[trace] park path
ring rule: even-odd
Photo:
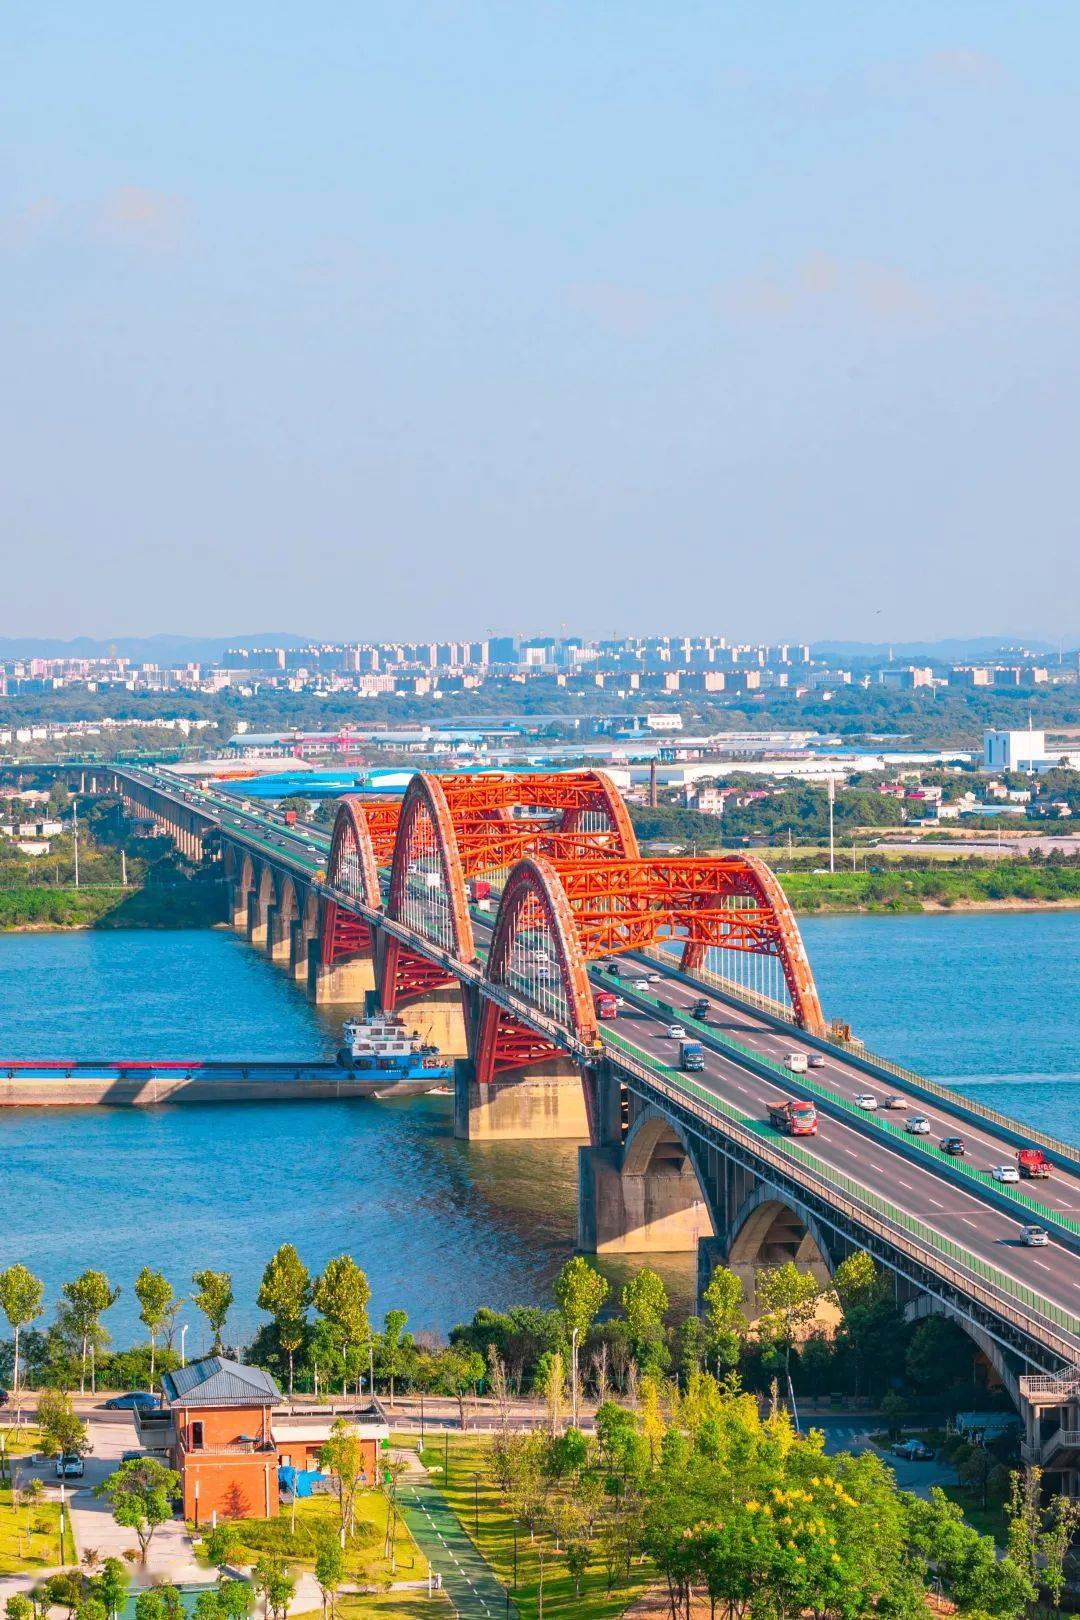
[[[433,1569],[442,1576],[443,1587],[461,1620],[498,1620],[517,1619],[517,1608],[482,1556],[439,1490],[428,1482],[407,1480],[399,1488],[399,1501],[409,1530]]]

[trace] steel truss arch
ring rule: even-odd
[[[396,922],[409,922],[411,862],[434,861],[436,867],[430,874],[442,880],[431,889],[441,891],[446,908],[446,938],[433,938],[463,964],[475,962],[475,945],[461,859],[452,816],[439,778],[424,772],[413,775],[402,800],[393,853],[386,915]]]
[[[380,909],[382,903],[378,872],[378,864],[371,826],[364,801],[356,795],[342,798],[335,818],[327,870],[328,885],[371,909]]]
[[[594,1046],[598,1040],[595,1010],[585,959],[569,905],[556,869],[540,857],[527,857],[514,866],[504,887],[494,927],[485,973],[488,984],[526,994],[513,967],[521,929],[533,935],[539,930],[553,948],[557,984],[565,1000],[567,1029],[582,1043]],[[565,1056],[565,1050],[524,1024],[499,1002],[484,997],[477,1044],[476,1069],[478,1084],[488,1084],[503,1074]],[[536,1001],[538,1011],[549,1012],[542,1002]]]

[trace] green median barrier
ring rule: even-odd
[[[728,1101],[688,1078],[684,1073],[661,1062],[614,1031],[604,1031],[605,1044],[610,1043],[709,1110],[766,1140],[769,1146],[916,1239],[931,1250],[960,1265],[999,1292],[1075,1336],[1080,1338],[1080,1319],[1000,1271],[959,1244],[840,1171]]]
[[[745,1058],[758,1067],[768,1069],[785,1085],[794,1086],[859,1121],[860,1125],[898,1140],[906,1150],[947,1167],[956,1175],[1080,1237],[1080,1221],[1054,1211],[1037,1198],[1016,1185],[997,1182],[988,1171],[979,1170],[956,1157],[945,1153],[934,1143],[908,1133],[900,1125],[877,1117],[876,1112],[860,1109],[854,1101],[831,1090],[808,1073],[796,1075],[784,1065],[730,1037],[720,1033],[690,1013],[679,1014],[678,1022],[694,1026],[707,1045],[731,1052],[737,1059]],[[666,1005],[650,994],[636,989],[630,992],[637,1000],[651,1004],[662,1017],[667,1016]]]

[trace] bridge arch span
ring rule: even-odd
[[[908,1323],[916,1323],[932,1316],[939,1316],[956,1324],[964,1333],[991,1368],[1018,1412],[1024,1415],[1024,1404],[1021,1397],[1018,1372],[1009,1363],[1003,1346],[979,1324],[971,1320],[953,1304],[930,1294],[920,1294],[908,1302],[903,1313]]]
[[[475,961],[475,947],[462,867],[451,812],[441,782],[429,773],[417,773],[410,779],[401,806],[391,868],[387,916],[409,927],[466,964]]]
[[[379,909],[382,903],[376,855],[370,826],[362,798],[354,795],[342,798],[335,820],[327,869],[327,884],[371,909]]]
[[[823,1288],[829,1288],[835,1267],[824,1230],[809,1210],[797,1207],[766,1184],[761,1184],[746,1200],[730,1225],[727,1246],[727,1265],[742,1281],[748,1311],[756,1311],[756,1278],[759,1271],[794,1261],[800,1270],[811,1273]]]
[[[611,843],[612,850],[626,859],[637,859],[640,853],[638,843],[626,804],[608,773],[598,770],[580,773],[583,801],[564,810],[560,831],[567,833],[589,830],[588,822],[599,816],[605,818],[612,834]]]

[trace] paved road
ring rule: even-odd
[[[456,1611],[461,1617],[489,1617],[493,1620],[518,1614],[516,1607],[437,1488],[426,1482],[404,1482],[400,1490],[400,1500],[408,1528],[433,1569],[442,1575],[444,1588]]]

